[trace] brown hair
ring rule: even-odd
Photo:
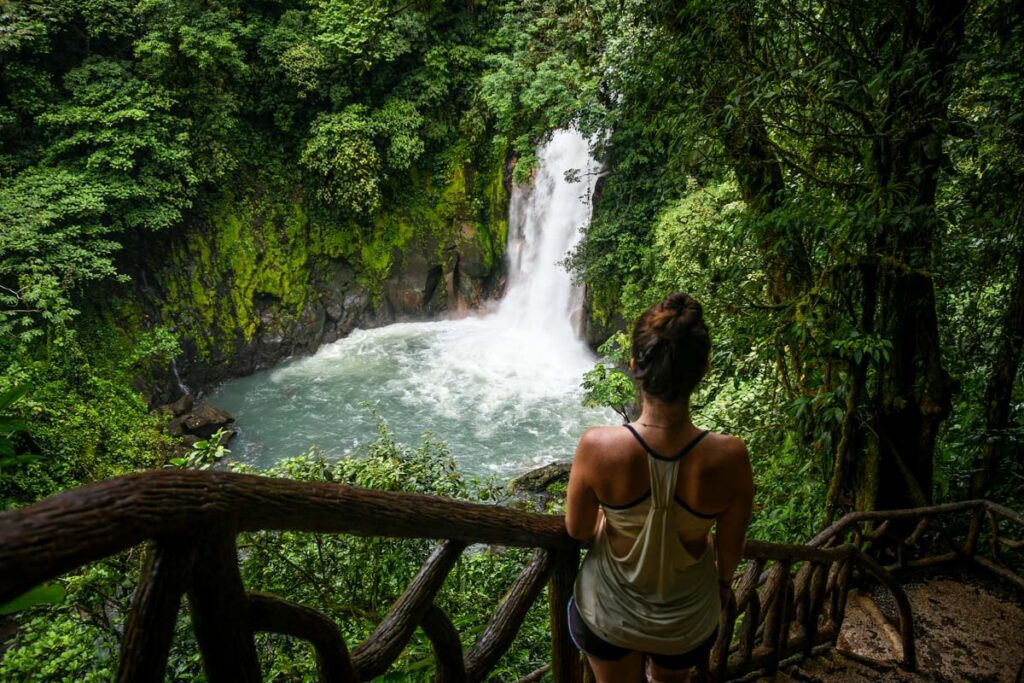
[[[636,361],[635,378],[645,393],[668,404],[683,398],[688,399],[696,385],[705,374],[711,345],[709,333],[703,319],[702,305],[686,293],[677,292],[667,296],[664,300],[645,311],[636,322],[632,338],[632,355]]]

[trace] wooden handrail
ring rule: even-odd
[[[68,490],[32,505],[0,515],[0,604],[39,584],[79,567],[155,538],[187,534],[212,524],[228,524],[233,531],[283,530],[393,537],[460,540],[464,542],[563,550],[573,545],[565,530],[563,518],[423,494],[380,491],[338,484],[305,482],[243,474],[166,469],[132,474]]]
[[[207,677],[212,681],[258,681],[260,676],[252,637],[255,631],[272,631],[306,639],[314,646],[321,681],[368,680],[386,671],[419,626],[433,645],[439,680],[482,681],[509,646],[546,580],[549,587],[553,680],[581,682],[584,666],[568,635],[564,612],[579,564],[579,546],[565,533],[564,518],[420,494],[376,491],[338,484],[304,482],[224,472],[164,470],[134,474],[70,490],[22,509],[0,514],[0,602],[85,564],[148,541],[150,547],[121,642],[120,681],[162,681],[182,595],[187,595]],[[1021,514],[989,501],[976,500],[905,510],[850,513],[802,545],[747,541],[744,557],[748,562],[734,598],[723,612],[718,639],[710,659],[710,674],[716,681],[776,668],[789,657],[810,655],[817,647],[835,643],[844,615],[850,580],[872,580],[893,593],[902,641],[901,662],[910,670],[916,665],[911,606],[893,573],[965,559],[1024,589],[1024,580],[1003,562],[1002,548],[1017,549],[1021,541],[1001,536],[999,520],[1024,525]],[[350,653],[337,626],[323,613],[271,595],[246,592],[239,573],[236,537],[241,531],[278,530],[432,539],[442,542],[372,635]],[[450,619],[432,600],[465,547],[475,542],[537,549],[474,644],[465,649]],[[967,511],[971,514],[967,539],[936,555],[919,555],[918,547],[927,534],[941,535],[941,520]],[[894,542],[898,561],[885,567],[864,550]],[[989,558],[977,552],[987,527]],[[893,530],[918,521],[904,538]]]

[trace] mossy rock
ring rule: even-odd
[[[529,471],[513,480],[510,485],[510,489],[514,493],[549,495],[564,491],[564,486],[567,484],[571,467],[571,462],[554,462]]]

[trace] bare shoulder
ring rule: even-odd
[[[574,463],[578,462],[583,464],[606,460],[622,452],[624,444],[628,445],[628,433],[623,429],[618,427],[600,426],[587,429],[581,437],[577,447]]]
[[[708,437],[711,445],[709,463],[713,469],[734,475],[749,473],[751,468],[748,449],[743,440],[735,436],[722,433],[710,433]]]
[[[617,445],[622,436],[623,431],[621,428],[606,426],[589,427],[580,438],[579,446],[587,449],[598,448]]]

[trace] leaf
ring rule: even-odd
[[[26,592],[0,607],[0,615],[8,615],[40,604],[58,604],[62,602],[65,596],[65,589],[59,584],[42,584]]]
[[[11,406],[27,394],[30,389],[30,385],[22,385],[20,386],[15,386],[0,394],[0,411],[5,410]]]
[[[0,449],[0,470],[9,466],[31,462],[38,459],[40,456],[32,454],[12,455],[3,452],[3,449]],[[0,439],[0,446],[4,445],[3,441]]]

